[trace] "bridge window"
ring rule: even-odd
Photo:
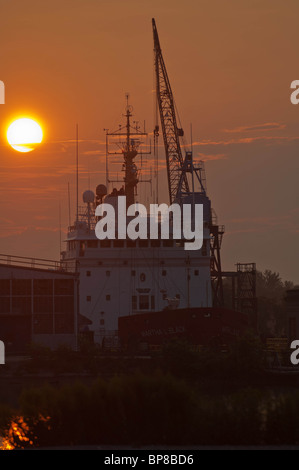
[[[149,310],[149,296],[147,295],[140,295],[139,298],[139,309],[142,310]]]

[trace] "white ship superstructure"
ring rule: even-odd
[[[125,194],[125,189],[113,190],[111,194],[106,194],[106,186],[98,185],[95,195],[91,190],[84,191],[83,198],[86,206],[78,211],[78,219],[68,230],[66,251],[62,255],[63,264],[66,268],[75,267],[80,275],[79,289],[80,313],[91,321],[89,328],[94,332],[94,341],[101,343],[106,337],[117,336],[118,322],[119,316],[149,312],[160,311],[166,308],[207,307],[212,305],[210,266],[210,233],[209,229],[210,201],[203,190],[181,198],[183,204],[193,202],[204,205],[204,240],[201,250],[184,250],[184,239],[173,239],[170,232],[170,239],[129,239],[99,240],[95,233],[96,218],[95,211],[97,204],[104,202],[116,207],[119,195]],[[134,144],[129,133],[129,152]],[[134,192],[132,197],[129,202],[134,202]]]

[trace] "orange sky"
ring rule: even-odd
[[[62,211],[62,229],[68,225],[67,187],[69,182],[74,203],[75,127],[79,123],[80,151],[80,191],[104,182],[104,128],[113,129],[118,126],[125,103],[125,93],[129,91],[136,118],[147,123],[147,131],[152,131],[154,124],[153,85],[153,47],[151,17],[156,18],[162,48],[181,120],[187,136],[192,122],[195,155],[206,161],[208,192],[219,219],[226,227],[222,256],[225,269],[234,269],[235,262],[256,262],[259,270],[269,269],[280,272],[282,278],[299,282],[298,258],[299,219],[298,185],[299,163],[299,107],[290,103],[290,82],[299,78],[298,53],[299,34],[298,27],[299,4],[297,0],[170,0],[38,0],[0,0],[0,78],[6,85],[6,104],[0,106],[1,125],[0,178],[0,252],[13,254],[57,259],[59,255],[59,203]],[[39,149],[29,154],[19,154],[7,146],[4,132],[8,121],[24,112],[37,117],[44,126],[45,140]],[[161,168],[166,164],[160,150]]]

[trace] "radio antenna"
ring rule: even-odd
[[[78,224],[79,212],[79,203],[78,199],[79,187],[79,168],[78,161],[79,157],[78,146],[78,124],[76,124],[76,221]]]

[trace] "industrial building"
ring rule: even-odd
[[[77,343],[78,319],[78,279],[75,273],[64,272],[60,269],[59,264],[46,260],[33,260],[28,258],[0,255],[0,339],[4,342],[7,353],[23,353],[31,343],[40,344],[54,349],[63,344],[75,348]]]

